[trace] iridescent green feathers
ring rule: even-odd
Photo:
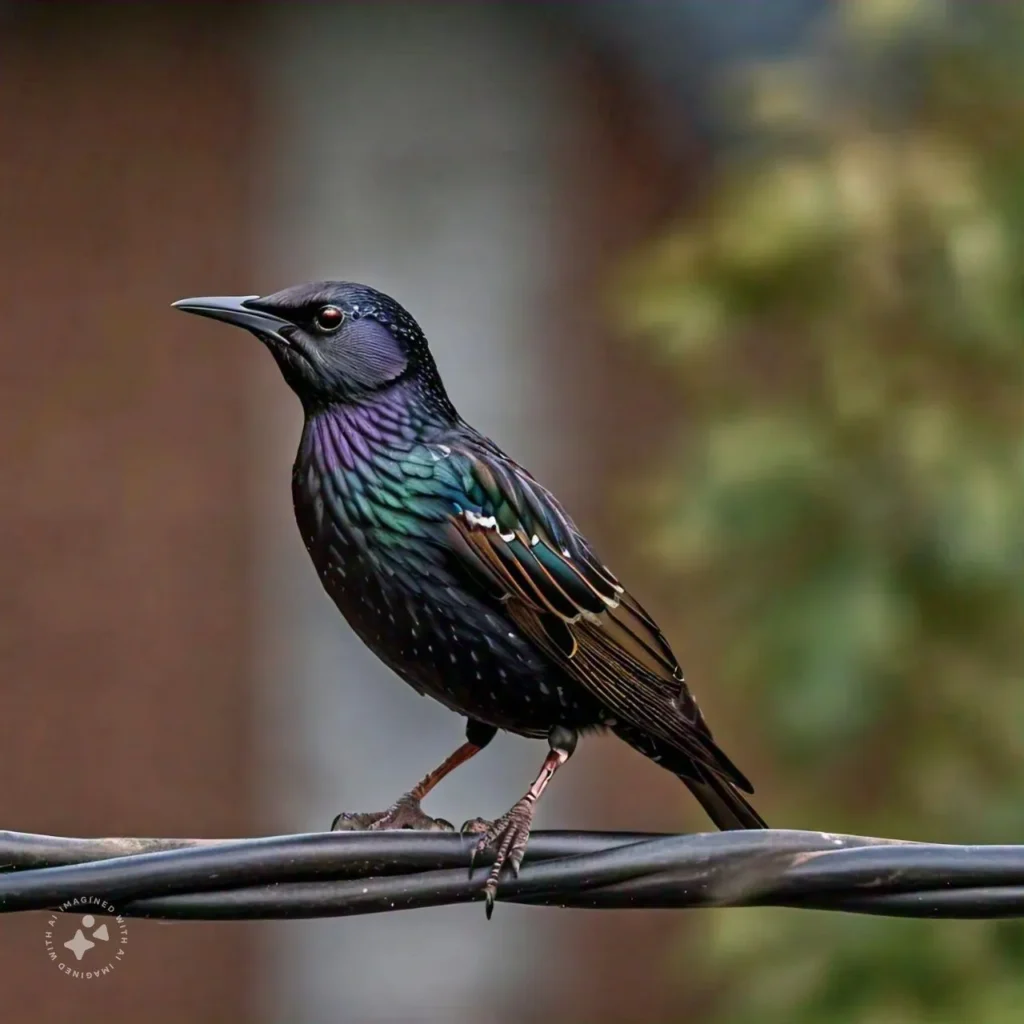
[[[347,542],[355,543],[384,575],[402,577],[409,593],[456,593],[463,589],[501,610],[521,633],[605,708],[607,725],[634,726],[693,762],[692,774],[699,780],[709,774],[749,792],[749,783],[714,743],[671,650],[656,623],[597,558],[553,496],[491,443],[462,425],[410,432],[399,410],[368,413],[351,408],[328,413],[308,431],[306,503],[311,493],[318,520],[312,533],[330,541],[331,533],[343,533]]]
[[[638,726],[695,761],[698,773],[702,768],[748,792],[751,784],[715,745],[696,704],[685,685],[681,669],[658,626],[593,553],[551,494],[493,447],[468,441],[455,444],[446,462],[461,476],[465,500],[449,517],[447,537],[452,550],[471,574],[487,585],[522,632],[601,702],[611,718]]]
[[[764,822],[737,791],[751,789],[745,778],[717,748],[667,643],[653,620],[597,558],[554,498],[494,445],[461,419],[445,391],[422,330],[398,303],[372,288],[349,282],[319,282],[264,296],[211,296],[180,301],[178,308],[238,325],[256,335],[268,348],[305,411],[305,425],[293,472],[293,501],[300,532],[326,592],[368,648],[411,685],[480,725],[543,738],[604,727],[685,781],[720,828],[764,827]]]

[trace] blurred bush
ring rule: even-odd
[[[739,130],[696,214],[690,213],[627,267],[621,293],[630,331],[676,371],[681,421],[674,454],[651,489],[657,554],[670,571],[701,583],[702,607],[687,609],[687,633],[727,621],[715,681],[735,702],[777,772],[765,813],[773,822],[941,841],[1024,842],[1024,10],[1019,4],[940,4],[922,0],[849,0],[834,6],[814,45],[793,62],[752,70],[728,96]],[[1016,922],[915,922],[778,911],[708,914],[708,952],[723,973],[719,1020],[747,1022],[1017,1022],[1024,1018],[1024,927]]]

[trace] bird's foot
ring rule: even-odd
[[[507,864],[517,878],[528,843],[534,810],[534,802],[525,796],[506,813],[493,821],[477,818],[464,823],[459,832],[480,834],[480,838],[471,851],[469,869],[471,874],[477,857],[486,850],[494,849],[495,858],[485,884],[486,915],[489,920],[493,912],[499,878],[503,869]]]
[[[455,827],[444,819],[430,817],[422,811],[419,800],[407,793],[386,810],[381,812],[339,813],[332,823],[330,831],[398,830],[402,829],[453,832]]]

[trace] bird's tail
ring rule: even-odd
[[[747,781],[710,739],[706,737],[706,753],[721,762],[721,771],[716,771],[705,761],[699,762],[686,753],[648,734],[620,724],[612,730],[628,744],[682,780],[700,803],[714,824],[721,830],[762,829],[770,827],[745,798],[737,785],[723,776],[727,772],[743,783],[747,792],[753,792]]]
[[[764,829],[769,827],[766,822],[736,788],[730,783],[704,770],[705,779],[701,781],[685,776],[680,776],[714,823],[721,830],[756,829]]]

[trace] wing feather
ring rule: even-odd
[[[468,504],[456,506],[447,523],[450,548],[479,580],[483,580],[521,630],[602,702],[613,716],[642,729],[693,759],[699,771],[710,772],[749,792],[750,783],[717,747],[689,690],[675,656],[654,620],[597,558],[552,495],[506,457],[493,450],[461,445],[452,454],[458,457],[462,488]]]

